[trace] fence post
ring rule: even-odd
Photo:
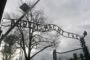
[[[70,60],[75,60],[72,58],[70,58]]]
[[[80,39],[82,49],[83,47],[83,51],[85,58],[85,60],[90,60],[90,55],[87,47],[84,40],[84,37],[81,37]]]
[[[56,50],[53,50],[53,60],[57,60]]]
[[[84,55],[82,54],[80,54],[80,60],[84,60]]]
[[[84,30],[83,37],[80,38],[81,48],[82,46],[84,56],[85,58],[85,60],[90,60],[90,56],[88,48],[86,45],[85,39],[84,39],[87,34],[86,30],[85,32]]]
[[[73,54],[74,60],[78,60],[77,54],[75,53]]]

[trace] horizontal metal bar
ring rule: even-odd
[[[63,52],[57,52],[55,53],[62,54],[63,54],[71,52],[82,49],[83,48],[79,48],[75,49]]]

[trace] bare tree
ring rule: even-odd
[[[26,60],[30,60],[39,53],[46,49],[50,47],[54,47],[57,46],[57,42],[58,44],[57,39],[58,41],[57,35],[52,35],[52,31],[51,33],[45,32],[36,31],[35,28],[36,25],[33,23],[38,23],[42,25],[47,24],[45,22],[46,18],[44,18],[44,15],[41,11],[37,10],[35,10],[34,8],[31,10],[30,11],[23,19],[28,22],[28,24],[29,28],[21,27],[23,26],[18,26],[19,24],[16,26],[19,28],[15,31],[14,35],[15,34],[18,36],[19,40],[20,41],[16,43],[18,43],[18,46],[19,44],[22,49],[24,53],[25,59]],[[33,3],[26,2],[28,5],[29,6],[31,7],[33,4]],[[37,50],[35,51],[37,52],[32,53],[33,49]],[[10,18],[12,17],[8,16],[6,17]],[[24,2],[21,0],[22,4]],[[22,19],[21,21],[23,21]]]
[[[20,43],[19,43],[24,52],[25,57],[26,60],[29,60],[31,59],[39,53],[46,49],[45,49],[53,46],[56,46],[57,43],[57,36],[54,35],[51,36],[50,33],[44,33],[42,32],[41,33],[37,31],[37,32],[33,31],[33,29],[30,28],[26,29],[22,27],[18,27],[18,30],[19,30],[18,34],[21,39]],[[32,54],[32,50],[35,49],[38,51],[33,54]],[[39,21],[39,23],[43,24],[44,22],[43,20]],[[37,17],[35,17],[35,20],[38,20],[40,16]],[[28,17],[26,16],[27,20],[30,20],[30,19],[28,19]],[[34,21],[34,22],[38,23],[37,21]],[[32,19],[32,16],[35,16],[33,15],[31,16]],[[47,35],[48,34],[48,37],[46,37]],[[19,32],[21,32],[19,33]],[[26,53],[26,52],[28,52]],[[29,16],[30,17],[30,16]],[[43,18],[43,17],[42,17]],[[31,30],[32,30],[32,31]],[[15,33],[16,33],[16,32]],[[46,35],[46,36],[45,36]],[[52,37],[52,38],[51,37]]]

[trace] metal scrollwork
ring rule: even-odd
[[[59,27],[57,25],[51,24],[47,24],[45,25],[41,25],[39,26],[38,24],[39,29],[36,31],[45,32],[55,30],[58,34],[68,38],[72,38],[80,40],[80,36],[78,34],[67,32],[63,30]]]
[[[58,35],[61,35],[68,38],[72,38],[80,40],[80,36],[78,34],[67,32],[63,30],[59,27],[57,25],[51,24],[42,24],[35,22],[28,21],[22,20],[19,22],[18,21],[17,27],[31,28],[32,29],[35,31],[44,32],[53,31],[53,30],[57,32]],[[16,24],[16,19],[12,19],[14,20],[11,20],[11,25],[12,27],[15,22]]]

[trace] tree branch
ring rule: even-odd
[[[25,46],[24,36],[23,31],[19,28],[18,28],[21,34],[23,43],[23,47],[21,44],[22,49],[24,50],[25,56],[26,58],[27,56]]]
[[[32,56],[29,58],[31,59],[39,53],[46,49],[47,48],[52,46],[53,45],[49,45],[45,47],[36,53]]]

